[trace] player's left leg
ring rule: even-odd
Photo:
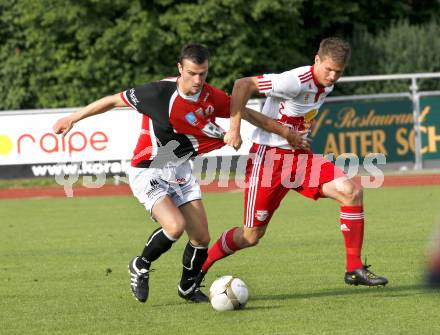
[[[150,236],[140,255],[133,258],[130,262],[128,267],[130,275],[130,285],[132,292],[138,301],[143,302],[147,301],[149,293],[149,281],[151,270],[150,269],[152,262],[156,261],[160,256],[169,250],[177,239],[182,235],[185,230],[185,220],[183,216],[168,194],[169,184],[161,178],[159,169],[139,168],[131,167],[128,171],[130,186],[134,194],[139,201],[160,226]]]
[[[342,176],[322,185],[321,191],[324,196],[336,200],[341,204],[340,211],[340,226],[345,240],[346,258],[346,265],[345,282],[348,284],[374,286],[385,285],[389,282],[385,277],[377,276],[368,270],[368,266],[363,264],[361,260],[361,251],[363,242],[364,232],[363,192],[362,187],[347,177]]]
[[[201,268],[207,257],[207,252],[210,239],[206,213],[203,204],[201,200],[193,200],[181,206],[180,209],[187,223],[185,229],[188,235],[189,239],[184,251],[182,259],[182,263],[183,267],[181,280],[178,286],[178,292],[179,296],[189,301],[198,303],[201,302],[209,302],[209,298],[204,293],[200,291],[200,279],[197,277],[200,272]]]
[[[189,238],[188,242],[183,253],[182,262],[182,275],[181,280],[178,286],[178,296],[192,302],[208,302],[209,298],[204,293],[200,291],[200,282],[197,278],[202,265],[206,259],[207,255],[207,250],[210,240],[206,213],[201,198],[201,192],[200,187],[196,179],[191,174],[191,169],[189,164],[176,168],[176,176],[181,180],[186,180],[185,184],[174,185],[170,195],[185,220],[185,230]]]

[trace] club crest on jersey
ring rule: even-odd
[[[186,178],[180,177],[182,178],[176,178],[176,183],[180,185],[182,185],[186,183],[187,182]]]
[[[263,221],[267,219],[269,215],[269,211],[267,210],[256,210],[255,214],[255,218],[259,221]]]
[[[189,123],[194,126],[198,123],[197,119],[196,115],[192,112],[190,112],[185,115],[185,118],[188,122]]]
[[[194,112],[200,117],[204,117],[204,112],[202,108],[200,107]]]
[[[214,107],[211,105],[209,105],[205,110],[205,116],[209,117],[210,116],[214,113]]]

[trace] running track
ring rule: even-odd
[[[40,198],[65,197],[64,189],[60,186],[58,187],[21,188],[7,189],[0,189],[0,199]],[[420,175],[395,175],[385,176],[383,187],[425,186],[434,185],[440,185],[440,174],[422,174]],[[107,196],[130,195],[132,194],[128,185],[123,184],[121,185],[106,185],[100,188],[73,187],[73,193],[74,197],[81,196]],[[229,187],[218,187],[218,182],[213,182],[209,185],[202,186],[202,192],[229,192],[233,191],[238,192],[242,191],[236,185],[234,181],[229,181]],[[359,181],[358,176],[354,179]]]

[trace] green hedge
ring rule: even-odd
[[[182,44],[190,42],[198,42],[206,45],[212,52],[209,82],[230,92],[234,81],[238,77],[266,72],[275,72],[312,62],[318,41],[323,37],[337,35],[351,40],[354,31],[369,31],[376,35],[363,34],[353,40],[356,48],[381,48],[387,39],[398,39],[381,54],[377,74],[387,70],[412,72],[421,70],[428,71],[424,63],[433,65],[437,58],[416,52],[424,29],[430,29],[431,42],[426,38],[426,45],[433,47],[429,54],[440,53],[434,36],[438,29],[437,23],[415,28],[408,23],[387,28],[396,19],[407,18],[411,24],[422,22],[437,14],[440,6],[436,0],[423,1],[423,6],[412,1],[358,1],[354,2],[313,0],[131,0],[0,0],[0,110],[13,109],[81,106],[102,96],[153,80],[177,74],[176,59]],[[400,37],[413,44],[406,49],[418,66],[412,68],[402,52],[401,58],[408,67],[386,67],[387,59],[394,65],[392,50],[401,51]],[[350,73],[370,73],[371,62],[377,63],[379,58],[370,58],[367,53],[363,56],[356,53],[349,68]],[[417,34],[410,40],[410,31],[417,30]]]

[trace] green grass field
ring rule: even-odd
[[[440,334],[440,293],[429,292],[420,287],[427,242],[439,219],[440,187],[367,189],[365,196],[367,221],[364,248],[373,272],[387,276],[391,283],[385,288],[348,287],[343,283],[344,265],[343,237],[339,230],[338,206],[329,200],[311,201],[293,193],[288,196],[275,216],[265,237],[256,248],[245,250],[214,265],[206,279],[207,287],[218,276],[228,274],[239,276],[249,285],[250,299],[245,310],[222,313],[216,312],[208,305],[187,304],[177,296],[177,284],[180,277],[181,255],[186,240],[182,238],[172,249],[155,263],[150,283],[150,298],[146,304],[140,304],[130,294],[127,262],[141,251],[148,235],[157,226],[148,219],[141,205],[133,197],[115,197],[27,200],[1,200],[0,208],[0,334],[284,334]],[[204,198],[209,218],[211,235],[214,241],[226,227],[242,224],[242,194],[206,194]]]

